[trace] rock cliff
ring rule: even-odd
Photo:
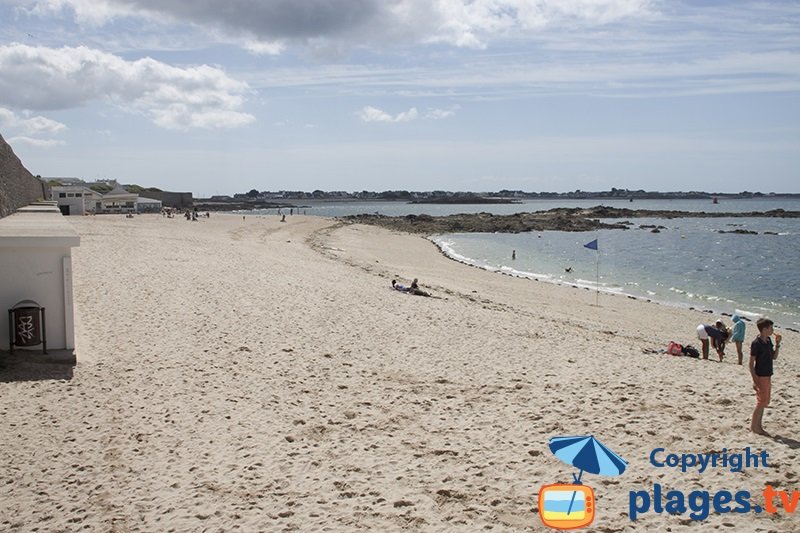
[[[9,215],[18,209],[37,200],[46,198],[46,185],[27,170],[12,149],[0,134],[0,218]]]

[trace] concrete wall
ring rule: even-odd
[[[194,205],[192,192],[172,192],[166,191],[158,192],[142,191],[139,196],[153,199],[161,201],[164,207],[190,208]]]
[[[11,148],[0,135],[0,218],[7,216],[14,212],[21,207],[25,206],[39,199],[45,199],[49,197],[46,185],[30,173],[22,164]]]
[[[20,212],[0,220],[0,308],[0,350],[9,350],[8,310],[22,300],[33,300],[45,309],[47,348],[51,350],[74,350],[74,332],[71,248],[79,244],[79,236],[54,205],[48,212],[25,212],[24,208]],[[41,350],[41,346],[26,348],[32,350]]]

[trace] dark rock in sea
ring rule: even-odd
[[[639,228],[642,229],[651,229],[651,233],[660,233],[662,229],[663,230],[664,230],[668,229],[664,226],[660,225],[640,225]]]
[[[728,231],[722,230],[718,230],[718,233],[729,234],[753,235],[758,235],[758,232],[750,230],[738,229]]]
[[[715,213],[659,210],[635,210],[598,206],[591,208],[556,208],[545,211],[518,213],[510,215],[495,215],[484,212],[472,214],[458,214],[434,217],[426,214],[391,217],[375,214],[365,214],[345,216],[341,219],[348,222],[376,225],[411,233],[431,234],[461,232],[493,232],[514,233],[549,230],[556,231],[589,231],[597,229],[628,229],[631,224],[628,220],[621,222],[605,222],[600,219],[641,218],[708,218],[767,217],[800,218],[800,211],[786,211],[779,209],[763,212],[731,213]],[[657,226],[657,229],[668,229],[663,226]]]

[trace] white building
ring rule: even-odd
[[[137,213],[160,213],[163,207],[162,201],[145,197],[139,196],[137,199]]]
[[[101,209],[97,210],[97,213],[122,213],[124,214],[137,212],[137,205],[138,193],[131,193],[124,189],[121,184],[116,184],[114,188],[109,192],[103,195],[100,201]]]
[[[63,215],[82,215],[96,211],[97,203],[101,201],[102,196],[98,193],[86,187],[80,186],[55,186],[51,188],[51,200],[56,201]]]
[[[160,212],[162,205],[160,200],[139,197],[137,193],[129,192],[116,182],[113,189],[105,194],[101,194],[87,187],[76,185],[51,187],[51,200],[56,201],[63,215],[104,214],[102,213],[120,214],[150,212]]]
[[[79,246],[80,239],[76,231],[59,213],[59,209],[53,204],[40,203],[20,209],[15,213],[0,220],[0,309],[11,309],[22,303],[33,303],[46,310],[46,321],[36,322],[46,340],[50,360],[75,363],[71,248]],[[18,332],[15,323],[10,324],[5,320],[0,320],[0,350],[10,350],[12,337],[17,345],[28,331],[23,331],[20,338],[14,337]],[[36,345],[22,350],[43,351],[44,345]]]

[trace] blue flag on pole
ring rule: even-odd
[[[598,250],[598,240],[596,239],[584,245],[584,247],[595,250]]]

